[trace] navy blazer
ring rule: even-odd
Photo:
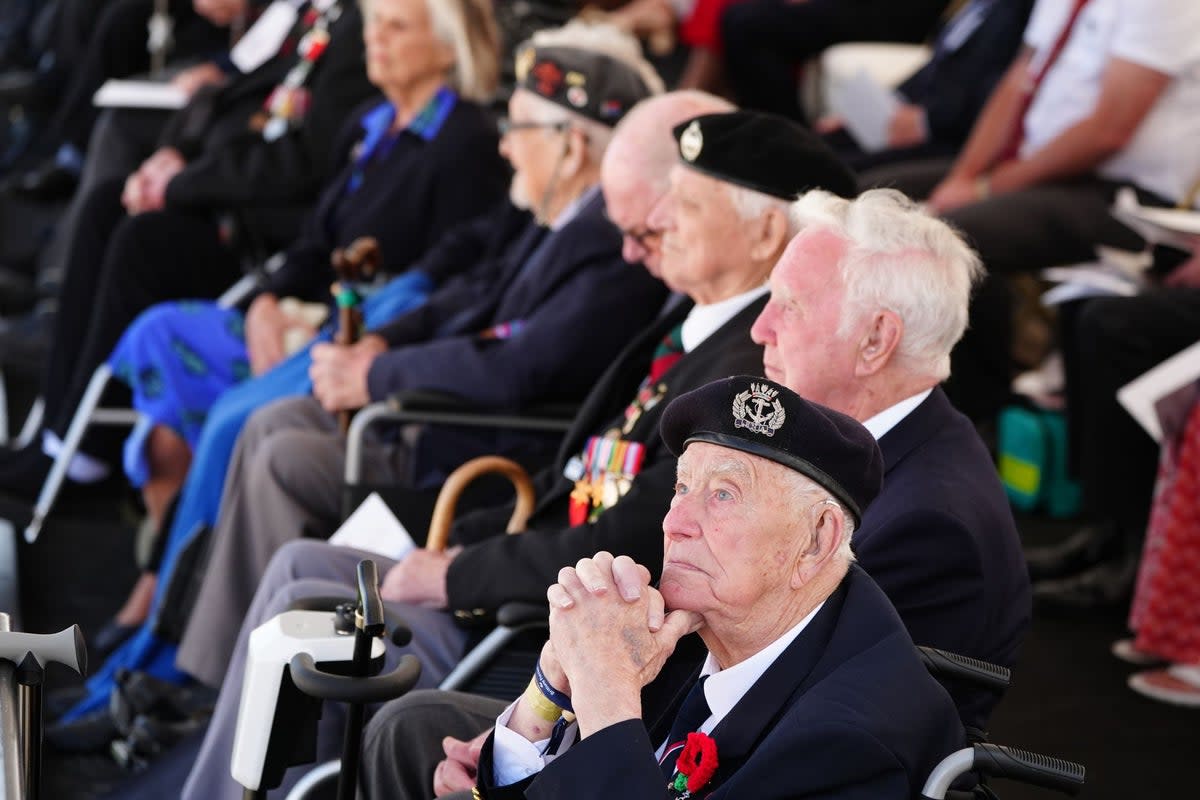
[[[621,235],[605,217],[603,198],[597,191],[562,228],[550,232],[530,220],[500,257],[480,265],[480,270],[448,283],[431,297],[425,307],[403,316],[379,331],[394,347],[374,360],[367,377],[372,399],[381,401],[396,391],[419,389],[449,393],[493,409],[519,409],[528,404],[553,401],[580,402],[628,341],[656,316],[665,295],[665,287],[642,268],[629,265],[621,259]],[[416,446],[416,488],[438,485],[449,471],[474,455],[496,452],[517,457],[544,437],[527,433],[481,429],[454,429],[441,426],[427,429]],[[505,323],[515,323],[511,335],[481,339],[480,332]]]
[[[882,591],[859,567],[854,567],[810,623],[710,733],[717,745],[719,766],[713,779],[694,797],[731,798],[838,798],[842,800],[905,800],[918,794],[931,769],[945,756],[964,745],[964,733],[952,701],[920,662],[906,629]],[[625,800],[657,800],[669,796],[654,752],[664,739],[684,692],[659,715],[648,709],[643,718],[610,726],[577,743],[530,780],[508,787],[492,787],[492,738],[485,745],[478,770],[483,792],[488,798],[525,797],[535,800],[567,798],[621,798]]]
[[[1031,602],[1027,571],[1016,527],[992,460],[969,419],[954,409],[940,388],[935,388],[929,397],[879,440],[886,466],[882,491],[867,510],[851,541],[858,560],[891,600],[915,642],[1012,667],[1030,620]],[[950,686],[965,724],[983,728],[1000,694],[976,687]]]
[[[472,543],[450,564],[446,585],[451,609],[495,609],[508,601],[544,602],[546,587],[555,582],[558,570],[600,550],[627,555],[646,566],[656,579],[662,568],[662,522],[671,501],[676,475],[676,460],[662,442],[657,428],[662,412],[675,397],[717,379],[738,374],[761,375],[763,348],[753,343],[748,332],[766,302],[765,297],[751,303],[673,365],[662,378],[668,389],[660,402],[642,414],[626,438],[646,444],[643,466],[628,492],[617,505],[601,514],[595,522],[570,527],[566,508],[573,483],[562,475],[567,461],[582,450],[589,436],[602,434],[617,423],[649,369],[654,349],[671,328],[683,321],[693,304],[690,300],[674,306],[631,343],[589,395],[563,441],[554,465],[535,477],[538,503],[523,534],[503,536],[511,505],[464,516],[456,522],[451,534],[457,543]]]

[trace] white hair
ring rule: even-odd
[[[888,188],[863,192],[856,200],[848,200],[820,190],[809,191],[792,204],[790,211],[793,223],[801,228],[817,227],[830,230],[848,245],[839,267],[846,291],[838,335],[844,337],[863,316],[887,308],[903,320],[903,336],[896,352],[906,367],[940,381],[949,375],[951,350],[966,330],[971,290],[985,272],[979,258],[954,228],[899,192]]]
[[[749,221],[758,219],[771,210],[778,210],[787,221],[788,230],[787,235],[789,239],[799,232],[799,228],[793,220],[789,211],[791,204],[787,200],[736,184],[725,183],[732,204],[742,220]]]
[[[786,472],[785,483],[785,504],[798,512],[820,503],[831,505],[839,512],[843,520],[843,537],[835,554],[847,564],[853,563],[856,559],[852,549],[851,539],[855,528],[854,517],[841,501],[833,497],[829,490],[807,476],[789,468],[783,467]]]
[[[425,0],[434,34],[454,50],[456,60],[450,82],[463,98],[484,103],[494,95],[499,79],[500,36],[490,0]]]

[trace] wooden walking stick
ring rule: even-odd
[[[344,249],[335,249],[331,255],[331,264],[338,279],[332,288],[338,311],[338,324],[334,339],[336,344],[348,346],[355,344],[361,335],[363,324],[361,307],[362,297],[357,286],[373,277],[380,266],[381,258],[379,243],[374,237],[359,237]],[[350,410],[338,411],[339,428],[343,436],[347,433],[352,415]]]
[[[500,473],[510,480],[516,492],[516,504],[507,527],[507,533],[523,532],[527,520],[533,510],[535,501],[535,491],[531,480],[523,467],[511,460],[500,456],[482,456],[468,461],[453,471],[444,484],[438,495],[431,520],[425,545],[427,549],[440,551],[445,549],[458,500],[468,484],[485,474]]]

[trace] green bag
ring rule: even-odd
[[[1017,405],[1002,409],[998,422],[998,465],[1000,477],[1011,504],[1021,511],[1042,511],[1054,518],[1068,518],[1078,513],[1081,502],[1081,486],[1067,474],[1067,428],[1065,416],[1061,411]]]

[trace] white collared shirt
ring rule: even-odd
[[[753,656],[723,671],[710,653],[699,674],[710,677],[704,684],[704,691],[711,713],[707,720],[699,727],[700,732],[709,733],[723,720],[781,654],[799,635],[824,605],[824,600],[801,621]],[[531,742],[506,727],[516,705],[515,701],[497,719],[493,749],[493,778],[497,787],[516,783],[540,771],[558,756],[566,752],[578,736],[578,723],[572,723],[568,728],[556,755],[543,755],[549,740]],[[667,743],[663,742],[655,753],[659,759]]]
[[[903,400],[885,409],[862,423],[877,441],[928,398],[932,391],[932,387]]]
[[[749,291],[721,301],[707,305],[694,305],[682,324],[681,335],[684,352],[690,352],[737,314],[768,291],[768,287],[764,284]]]

